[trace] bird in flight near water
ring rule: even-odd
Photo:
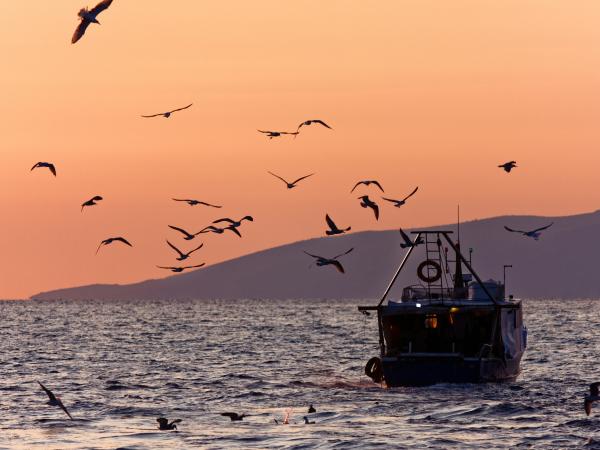
[[[215,208],[222,208],[222,206],[214,205],[206,202],[193,199],[177,199],[173,198],[172,200],[173,200],[177,202],[185,202],[187,203],[191,206],[202,205]]]
[[[316,259],[316,265],[320,267],[328,265],[332,265],[341,273],[345,273],[344,267],[337,259],[352,252],[354,248],[350,248],[349,250],[332,258],[328,258],[317,255],[304,251],[304,253]]]
[[[151,118],[161,116],[165,118],[168,118],[175,112],[181,111],[189,108],[194,104],[192,103],[184,107],[179,108],[169,111],[163,113],[159,113],[150,115],[143,115],[140,117],[147,118]]]
[[[296,187],[297,183],[309,177],[314,175],[314,173],[301,177],[297,179],[292,182],[288,182],[288,181],[272,172],[268,171],[268,173],[284,182],[286,184],[287,188],[287,189],[291,189],[295,187]]]
[[[373,184],[376,186],[383,192],[384,192],[384,190],[380,183],[376,180],[363,180],[358,182],[357,182],[353,188],[352,187],[351,193],[360,185],[362,184],[366,186],[370,186],[368,185]]]
[[[73,419],[71,415],[62,402],[59,397],[56,397],[54,393],[43,385],[42,383],[38,381],[38,383],[47,395],[49,397],[49,401],[47,403],[48,405],[53,406],[59,406],[68,416],[72,421]]]
[[[203,243],[189,252],[185,253],[181,251],[167,240],[166,239],[167,244],[176,252],[180,255],[176,258],[178,261],[182,261],[190,257],[191,254],[196,251],[202,248],[203,247]]]
[[[541,231],[545,230],[552,226],[553,224],[554,223],[550,223],[550,224],[543,227],[538,228],[534,230],[529,231],[525,231],[512,229],[506,226],[503,227],[508,231],[511,232],[519,233],[527,237],[533,238],[534,240],[538,241],[541,234]]]
[[[98,15],[105,10],[110,6],[113,0],[103,0],[90,10],[83,8],[77,13],[80,18],[80,23],[76,29],[72,37],[71,43],[73,44],[77,42],[83,36],[86,31],[87,27],[92,23],[100,25],[100,23],[97,19]]]
[[[314,123],[320,124],[321,125],[329,129],[333,129],[323,121],[318,119],[314,119],[312,120],[308,120],[303,122],[298,126],[297,131],[299,131],[302,126],[309,126]]]
[[[37,168],[48,168],[53,175],[56,176],[56,169],[54,165],[54,164],[46,162],[37,162],[31,169],[30,171],[32,171]]]
[[[131,247],[132,247],[132,244],[124,238],[122,237],[115,237],[113,238],[108,238],[102,241],[101,242],[97,249],[96,254],[97,254],[101,247],[104,246],[112,244],[114,242],[121,242]]]
[[[497,166],[500,168],[501,168],[508,173],[510,173],[513,168],[517,167],[516,162],[517,161],[510,161],[505,163]]]
[[[418,188],[419,190],[418,185],[411,193],[402,199],[398,200],[389,198],[381,197],[382,199],[392,203],[394,203],[394,207],[400,207],[404,205],[408,199],[414,195],[417,192]]]
[[[334,221],[331,218],[327,213],[326,215],[326,222],[330,229],[326,231],[326,235],[330,236],[333,235],[342,234],[346,232],[351,230],[351,227],[346,227],[348,228],[342,229],[338,228]]]
[[[380,219],[379,218],[379,207],[375,202],[370,199],[369,199],[368,195],[365,195],[357,198],[361,200],[360,205],[364,208],[370,208],[373,210],[376,220]]]
[[[84,208],[87,206],[94,206],[98,204],[95,202],[103,200],[103,197],[99,196],[94,196],[94,197],[87,201],[81,204],[81,212],[83,212]]]
[[[274,131],[260,130],[256,130],[261,133],[265,134],[270,138],[268,139],[272,139],[276,137],[280,137],[283,135],[291,135],[296,136],[300,133],[298,131],[296,132],[292,132]]]
[[[158,268],[170,270],[175,273],[179,273],[184,271],[185,270],[193,268],[197,268],[201,267],[205,265],[205,263],[202,263],[202,264],[190,266],[181,266],[177,267],[169,266],[157,266]]]

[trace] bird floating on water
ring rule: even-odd
[[[298,126],[297,130],[299,133],[300,128],[303,126],[309,126],[314,123],[319,124],[329,129],[333,130],[334,129],[323,121],[318,119],[314,119],[312,120],[307,120],[303,122]]]
[[[510,161],[505,163],[497,166],[500,168],[501,168],[508,173],[510,173],[513,168],[517,167],[516,162],[517,161]]]
[[[419,190],[418,185],[409,195],[400,200],[382,197],[382,199],[392,203],[394,203],[394,207],[400,207],[404,205],[408,199],[414,195],[417,192],[418,188]]]
[[[260,130],[256,130],[261,133],[266,134],[269,139],[272,139],[276,137],[280,137],[284,135],[291,135],[296,136],[300,133],[298,131],[296,132],[292,132],[274,131]]]
[[[173,198],[172,200],[176,201],[177,202],[185,202],[189,204],[190,206],[203,205],[209,207],[218,208],[222,208],[222,206],[214,205],[206,202],[193,199],[177,199]]]
[[[206,263],[201,263],[203,264],[188,266],[155,266],[158,268],[169,270],[170,270],[175,273],[179,273],[184,271],[185,270],[195,268],[203,267]]]
[[[375,202],[370,199],[369,199],[368,195],[365,195],[357,198],[361,200],[360,205],[364,208],[370,208],[373,210],[376,220],[380,219],[379,218],[379,207]]]
[[[231,421],[241,421],[246,417],[248,417],[248,415],[244,414],[240,414],[233,412],[226,412],[219,414],[222,416],[229,417]]]
[[[140,117],[147,118],[151,118],[161,116],[167,118],[168,118],[175,112],[181,111],[190,108],[193,104],[194,103],[190,103],[189,105],[179,108],[162,113],[153,114],[149,115],[143,115]]]
[[[184,239],[187,240],[191,240],[195,238],[198,233],[192,234],[181,228],[175,226],[169,225],[168,226],[168,227],[174,230],[179,232],[184,235]]]
[[[101,247],[104,246],[112,244],[114,242],[121,242],[131,247],[132,247],[132,245],[129,241],[122,237],[114,237],[112,238],[108,238],[102,241],[101,242],[98,247],[96,253],[97,254]]]
[[[316,265],[320,267],[328,265],[332,265],[341,273],[345,273],[344,267],[342,265],[337,259],[352,252],[354,248],[351,248],[345,252],[338,255],[332,258],[328,258],[317,255],[304,251],[304,253],[316,259]]]
[[[103,200],[103,197],[99,196],[94,196],[94,197],[87,201],[81,204],[81,211],[83,212],[84,207],[89,206],[94,206],[98,204],[95,202]]]
[[[589,385],[590,393],[589,395],[585,395],[584,400],[584,409],[588,417],[591,412],[593,402],[600,400],[599,390],[600,382],[594,382]]]
[[[353,188],[352,187],[351,194],[359,185],[363,184],[362,185],[368,186],[372,184],[376,186],[383,192],[384,192],[384,190],[380,183],[376,180],[362,180],[358,182],[357,182]]]
[[[346,232],[351,230],[350,226],[346,228],[342,229],[338,228],[337,226],[328,214],[326,214],[326,222],[330,229],[325,232],[328,236],[340,234],[342,234]]]
[[[399,231],[403,241],[400,245],[401,248],[405,248],[416,247],[416,246],[424,243],[424,241],[422,237],[418,237],[420,238],[415,242],[413,242],[410,238],[402,229],[403,228],[399,228]]]
[[[534,240],[538,241],[541,234],[541,231],[545,230],[552,226],[553,224],[554,223],[550,223],[550,224],[543,227],[538,228],[534,230],[528,231],[517,230],[504,226],[504,227],[507,231],[512,232],[519,233],[527,237],[533,238]]]
[[[88,26],[92,23],[100,25],[100,23],[97,19],[98,15],[105,10],[110,6],[113,0],[103,0],[90,10],[83,8],[77,13],[80,18],[80,23],[76,29],[72,37],[71,43],[73,44],[77,42],[84,34]]]
[[[48,168],[53,175],[55,176],[57,175],[56,170],[56,169],[53,163],[43,162],[38,162],[31,168],[30,172],[37,168]]]
[[[196,251],[202,248],[203,247],[203,243],[189,252],[185,253],[180,250],[175,246],[167,240],[166,239],[167,244],[175,251],[180,255],[176,258],[178,261],[182,261],[190,257],[191,254]]]
[[[287,188],[287,189],[291,189],[295,187],[296,187],[297,183],[298,183],[303,180],[314,175],[314,173],[304,176],[301,177],[297,179],[292,182],[288,182],[288,181],[272,172],[268,171],[268,173],[284,182],[286,184]]]
[[[315,424],[315,422],[313,421],[309,421],[308,417],[306,416],[304,416],[303,419],[305,424]]]
[[[310,414],[312,413],[316,413],[316,409],[314,407],[312,403],[311,403],[308,409],[308,413]]]
[[[46,403],[51,406],[59,406],[68,416],[72,421],[73,419],[71,415],[62,402],[59,397],[56,397],[54,393],[47,388],[40,382],[38,380],[38,383],[40,386],[48,396],[50,400]]]
[[[176,424],[182,422],[182,419],[176,419],[170,422],[167,418],[161,417],[162,418],[157,418],[156,420],[159,424],[159,430],[176,430],[177,428]]]

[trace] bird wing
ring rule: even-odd
[[[40,382],[38,380],[38,383],[40,386],[48,396],[50,401],[54,402],[55,400],[56,402],[56,398],[54,394]]]
[[[122,237],[118,237],[113,240],[119,241],[131,247],[132,247],[132,245],[129,241]]]
[[[334,260],[330,263],[341,273],[345,273],[345,272],[343,265],[339,262],[340,261]]]
[[[199,246],[189,252],[188,255],[189,255],[198,250],[202,248],[203,247],[203,243],[202,242]]]
[[[326,127],[327,128],[332,129],[332,127],[331,127],[324,122],[325,121],[319,120],[312,120],[313,123],[318,123]]]
[[[397,200],[383,197],[381,197],[382,199],[387,201],[390,202],[394,203],[398,203],[401,201]]]
[[[224,218],[213,221],[212,223],[216,223],[227,222],[231,224],[235,223],[232,219],[228,218]]]
[[[589,387],[590,389],[590,395],[593,396],[598,396],[599,394],[599,390],[600,382],[593,382],[595,383],[591,383]]]
[[[166,239],[167,244],[182,257],[186,256],[180,251],[180,250],[167,240]]]
[[[193,236],[192,235],[188,233],[188,232],[181,228],[170,225],[168,225],[170,228],[180,232],[181,233],[189,237],[189,236]]]
[[[216,205],[211,204],[206,202],[200,201],[199,202],[200,204],[210,207],[218,208],[222,208],[222,206]]]
[[[96,255],[99,251],[99,250],[106,242],[104,239],[99,245],[96,251]]]
[[[57,173],[55,168],[54,164],[48,164],[48,167],[51,172],[55,177]]]
[[[406,233],[400,228],[399,227],[399,231],[401,235],[401,236],[405,242],[405,243],[410,244],[412,244],[412,241]]]
[[[165,114],[163,113],[156,113],[158,114],[146,115],[141,115],[141,117],[146,118],[150,118],[159,116],[163,116]]]
[[[72,44],[76,43],[84,34],[87,28],[90,23],[88,20],[82,19],[76,29],[72,37]]]
[[[104,0],[100,2],[93,8],[90,11],[91,14],[96,15],[105,10],[110,6],[113,0]]]
[[[303,250],[304,253],[314,258],[315,258],[319,259],[323,257],[316,255],[315,255],[307,252]]]
[[[352,187],[351,194],[360,184],[364,184],[364,181],[361,181],[357,182],[353,188]]]
[[[258,131],[265,134],[269,134],[274,133],[273,131],[257,130]]]
[[[182,421],[182,419],[176,419],[172,421],[171,421],[169,425],[173,425],[177,423],[181,423]]]
[[[373,209],[376,219],[377,221],[379,218],[379,207],[376,203],[372,202],[371,203],[369,206]]]
[[[372,180],[371,183],[372,183],[378,187],[383,193],[384,191],[384,190],[380,183],[378,181],[374,180]]]
[[[184,110],[192,106],[194,104],[192,103],[188,105],[187,106],[176,109],[175,109],[169,112],[171,113],[179,111]]]
[[[505,229],[510,232],[524,233],[524,231],[512,229],[506,226],[504,226]]]
[[[403,199],[403,201],[405,201],[409,198],[413,196],[417,191],[418,189],[418,185],[410,194]]]
[[[186,269],[197,268],[201,267],[205,265],[205,263],[201,263],[201,264],[189,266],[184,266],[183,269]]]
[[[156,267],[158,268],[171,270],[175,268],[176,267],[160,266],[157,265]]]
[[[31,171],[38,167],[39,167],[40,162],[39,164],[39,162],[37,163],[33,166],[32,165]]]
[[[99,201],[103,200],[103,197],[99,196],[94,196],[91,200],[95,201]]]
[[[340,257],[348,254],[354,250],[354,248],[350,248],[350,249],[343,253],[336,256],[331,259],[335,260],[338,259]]]
[[[69,412],[60,399],[57,399],[57,403],[60,407],[68,416],[72,421],[73,419],[73,418]]]
[[[532,231],[532,233],[534,233],[545,230],[546,229],[547,229],[553,225],[553,223],[550,223],[550,224],[543,227],[538,228]]]
[[[332,220],[328,214],[326,214],[326,221],[331,230],[336,230],[338,229],[336,225],[333,220]]]
[[[299,178],[291,183],[291,184],[295,184],[309,177],[314,175],[314,173],[307,175]]]
[[[244,217],[240,219],[240,222],[244,220],[247,220],[253,222],[254,220],[252,216],[248,215],[244,216]]]
[[[242,237],[240,232],[238,231],[236,227],[228,226],[230,227],[226,227],[226,229],[231,231],[238,235],[238,237]]]
[[[283,178],[269,171],[268,172],[268,173],[284,182],[284,183],[288,184],[288,182]],[[294,182],[295,183],[290,183],[292,184],[296,183]]]
[[[179,202],[188,202],[191,200],[189,199],[180,199],[172,198],[172,200]]]

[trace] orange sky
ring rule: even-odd
[[[189,248],[166,224],[197,230],[220,216],[253,214],[256,222],[242,226],[243,237],[210,235],[190,263],[213,263],[275,245],[323,235],[326,210],[341,225],[352,225],[353,231],[452,222],[459,201],[465,220],[504,214],[560,215],[599,209],[600,195],[598,187],[600,102],[600,4],[596,1],[434,1],[362,1],[340,0],[287,2],[271,0],[215,2],[196,0],[114,1],[78,44],[69,44],[83,0],[62,0],[58,2],[0,2],[1,99],[0,136],[2,231],[0,235],[0,298],[21,298],[42,290],[91,283],[124,283],[169,275],[153,266],[176,263],[164,239]],[[391,197],[400,197],[418,184],[420,190],[403,209],[384,208],[378,224],[349,191],[356,179],[378,178]],[[291,129],[310,117],[326,120],[336,131],[311,126],[297,139],[266,140],[255,129]],[[291,179],[315,171],[317,175],[290,192],[265,172],[269,170]],[[221,211],[172,203],[171,196],[190,197],[226,205]],[[131,240],[135,248],[108,247],[93,255],[100,240],[118,234]],[[164,111],[191,102],[194,107],[169,119],[141,119],[138,115]],[[53,161],[59,171],[56,180],[46,171],[28,171],[36,161]],[[106,199],[101,205],[80,213],[80,204],[97,193]],[[512,158],[521,166],[508,176],[494,166]]]

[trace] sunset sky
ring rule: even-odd
[[[210,264],[280,244],[324,235],[326,211],[341,225],[361,231],[453,222],[458,202],[466,220],[506,214],[564,215],[595,210],[600,206],[599,172],[600,168],[600,3],[596,1],[459,1],[362,1],[340,0],[285,2],[279,1],[116,0],[75,46],[69,43],[85,0],[0,2],[1,108],[0,112],[1,220],[0,298],[23,298],[42,290],[94,283],[126,283],[171,275],[154,267],[177,263],[164,238],[186,249],[202,241],[206,244],[189,262]],[[256,219],[240,228],[245,237],[209,235],[187,243],[166,227],[170,223],[195,232],[219,217],[248,215]],[[384,204],[374,187],[348,192],[358,179],[378,178],[391,198],[401,198],[418,185],[420,191],[400,210]],[[327,121],[335,131],[311,125],[297,138],[266,139],[257,129],[294,130],[301,121],[317,118]],[[316,171],[316,175],[291,191],[267,173],[268,169],[290,179]],[[378,223],[355,197],[365,192],[382,205],[382,217]],[[170,197],[196,198],[225,206],[220,211],[173,202]],[[132,241],[134,248],[112,245],[94,254],[100,240],[121,235]],[[140,115],[160,112],[191,103],[195,106],[170,118],[141,119]],[[56,179],[45,169],[29,172],[36,161],[52,161],[58,170]],[[106,199],[98,206],[80,212],[80,204],[96,194]],[[513,158],[520,166],[508,175],[495,166]]]

